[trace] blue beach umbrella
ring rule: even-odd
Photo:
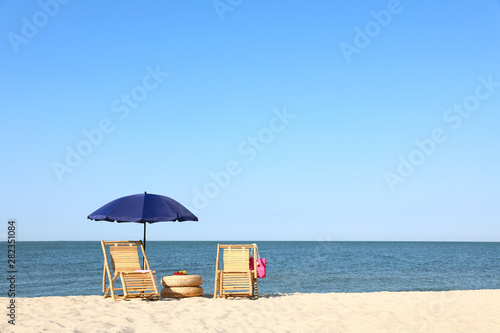
[[[98,221],[105,221],[122,223],[123,222],[135,222],[144,224],[144,249],[146,246],[146,223],[152,223],[168,221],[198,221],[198,218],[182,205],[178,202],[168,197],[144,192],[144,194],[137,194],[119,198],[108,203],[87,216],[88,219]]]

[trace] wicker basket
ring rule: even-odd
[[[161,285],[164,287],[197,287],[201,285],[203,281],[202,277],[198,275],[175,275],[173,276],[167,276],[163,277],[161,281]]]
[[[203,288],[201,287],[166,287],[161,290],[161,294],[160,292],[162,298],[178,298],[193,297],[202,296],[203,294]]]

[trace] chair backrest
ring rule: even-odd
[[[141,266],[139,256],[139,250],[141,251],[144,259],[144,269],[150,269],[148,261],[143,248],[142,241],[102,241],[104,253],[106,257],[105,247],[109,245],[109,251],[111,259],[111,265],[113,272],[122,271],[134,271],[143,269]]]
[[[137,246],[118,246],[110,246],[109,250],[110,250],[111,261],[112,267],[114,271],[130,271],[141,270],[141,265],[140,265]]]
[[[250,249],[246,248],[240,248],[242,249],[234,248],[223,249],[223,271],[248,271],[249,267]]]
[[[255,250],[256,245],[252,244],[218,244],[218,254],[222,248],[222,270],[228,272],[228,271],[237,272],[249,271],[249,258],[254,256]]]

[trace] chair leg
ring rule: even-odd
[[[111,297],[109,295],[110,291],[110,287],[109,287],[105,290],[104,297],[104,298]]]
[[[102,291],[104,294],[105,290],[106,274],[106,269],[105,265],[103,269],[102,287]]]
[[[126,300],[128,295],[127,287],[126,282],[123,276],[123,274],[120,270],[120,278],[122,283],[123,291],[123,299]]]
[[[250,297],[254,296],[254,288],[252,276],[252,272],[250,270],[248,273],[248,281],[249,291]]]
[[[224,273],[220,272],[219,281],[219,297],[224,296],[224,298],[228,298],[227,297],[223,288],[223,274]]]
[[[217,298],[218,288],[219,286],[220,272],[216,272],[215,276],[214,293],[214,297],[212,298],[216,299]]]
[[[114,284],[119,275],[115,275],[111,281],[110,282],[106,292],[105,297],[111,293],[111,296],[114,301],[116,300],[116,296],[114,290]]]

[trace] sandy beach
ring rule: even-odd
[[[424,292],[396,292],[262,295],[258,300],[239,299],[212,299],[208,293],[202,297],[153,301],[136,300],[115,302],[100,296],[85,296],[16,298],[16,326],[7,323],[8,317],[4,315],[0,327],[0,332],[208,332],[460,332],[500,332],[500,290],[478,290],[472,291]],[[9,299],[4,297],[0,301],[4,306],[9,304]]]

